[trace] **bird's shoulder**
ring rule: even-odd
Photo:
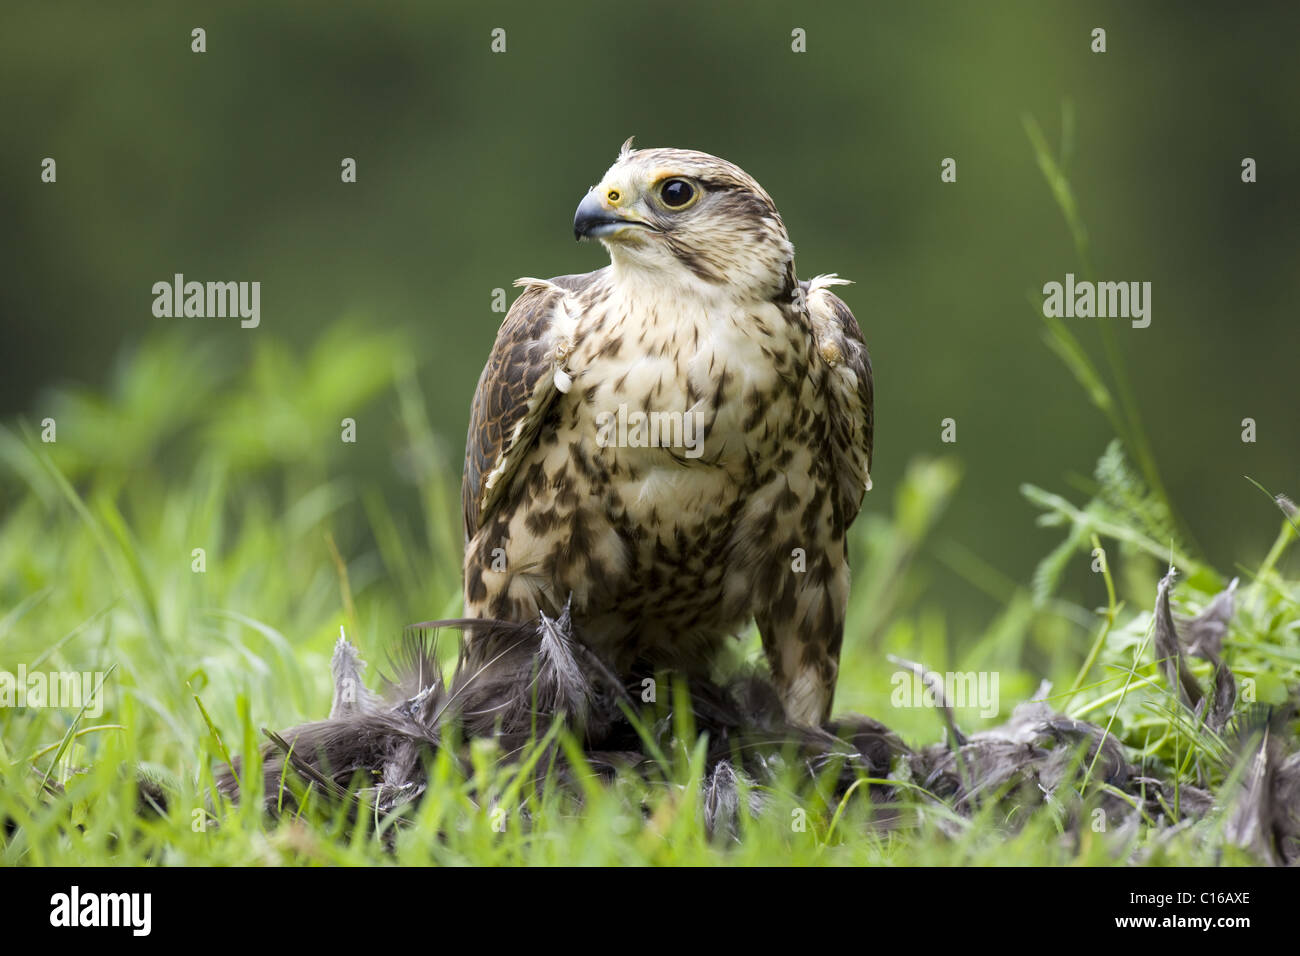
[[[874,434],[874,385],[871,359],[860,325],[847,304],[830,289],[849,282],[830,273],[800,282],[818,354],[828,368],[828,411],[831,421],[830,437],[846,519],[851,521],[860,506],[865,491],[870,489]]]
[[[582,305],[580,298],[604,280],[609,268],[589,273],[566,275],[548,279],[522,278],[514,283],[523,290],[506,314],[477,386],[471,407],[462,488],[463,515],[466,540],[472,537],[513,474],[557,394],[567,391],[571,381],[565,366]]]

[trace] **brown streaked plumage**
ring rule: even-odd
[[[850,582],[844,537],[870,484],[873,418],[871,366],[861,333],[848,307],[831,292],[836,276],[796,281],[791,243],[771,198],[743,169],[705,153],[673,149],[631,150],[628,145],[579,207],[574,234],[603,241],[612,264],[593,273],[517,283],[525,289],[505,319],[473,400],[463,484],[466,616],[521,621],[559,613],[571,595],[575,631],[629,680],[659,667],[706,674],[723,640],[755,619],[789,717],[811,723],[829,717]],[[612,420],[634,421],[640,412],[662,433],[610,428]]]

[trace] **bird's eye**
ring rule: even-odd
[[[660,196],[665,206],[675,209],[680,209],[690,204],[696,198],[696,188],[684,179],[669,179],[660,186]]]

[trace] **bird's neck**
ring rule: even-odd
[[[611,295],[642,308],[684,309],[709,313],[759,305],[771,301],[779,290],[780,283],[776,280],[716,283],[702,278],[676,264],[666,267],[616,255],[611,258]]]

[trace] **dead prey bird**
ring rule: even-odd
[[[570,595],[577,632],[621,677],[662,667],[705,676],[725,639],[756,620],[781,703],[789,719],[813,726],[829,718],[851,581],[844,537],[869,487],[873,434],[873,386],[870,360],[854,315],[830,289],[842,281],[831,275],[797,281],[790,238],[771,198],[753,178],[730,161],[681,148],[632,150],[628,141],[617,160],[577,207],[575,237],[599,240],[610,253],[611,265],[591,273],[517,282],[525,289],[505,318],[473,399],[463,479],[465,613],[468,618],[522,622],[558,616]]]
[[[1218,791],[1151,775],[1107,728],[1054,711],[1046,684],[1001,726],[963,734],[942,692],[936,698],[950,732],[948,741],[913,749],[885,725],[865,716],[844,715],[817,727],[790,721],[768,676],[755,672],[725,682],[696,678],[687,684],[685,697],[665,693],[657,704],[645,703],[638,684],[628,684],[583,640],[567,610],[521,623],[469,620],[431,623],[469,633],[454,673],[445,680],[426,637],[410,630],[395,656],[396,673],[380,695],[366,689],[363,665],[354,646],[340,639],[332,663],[335,690],[329,718],[272,733],[262,760],[262,791],[269,813],[293,813],[307,792],[361,815],[409,821],[404,810],[429,792],[431,762],[440,752],[449,755],[468,778],[473,773],[472,742],[491,740],[501,760],[532,769],[538,787],[550,776],[574,794],[581,792],[567,757],[548,730],[557,720],[582,749],[581,774],[592,770],[607,780],[626,772],[660,783],[673,775],[659,760],[695,745],[675,737],[684,724],[706,739],[701,800],[704,823],[713,835],[734,839],[741,813],[764,813],[766,796],[787,785],[830,818],[841,799],[870,799],[874,827],[930,825],[956,836],[981,806],[1024,807],[1048,802],[1062,814],[1063,839],[1078,841],[1104,811],[1115,855],[1130,852],[1142,822],[1157,826],[1154,845],[1205,818],[1226,840],[1271,863],[1300,863],[1300,758],[1284,743],[1286,714],[1238,713],[1226,726],[1227,761],[1246,768],[1235,786]],[[1219,639],[1234,608],[1232,586],[1195,619],[1176,622],[1168,607],[1170,582],[1164,581],[1157,599],[1157,657],[1173,653],[1217,656]],[[1227,694],[1196,691],[1184,702],[1217,725],[1233,709]],[[242,788],[238,765],[221,777],[220,790],[237,798]],[[1171,664],[1170,686],[1177,694],[1180,680]],[[674,712],[678,706],[690,709],[685,723]],[[1227,682],[1216,664],[1215,684]]]
[[[380,696],[365,688],[363,663],[352,645],[340,637],[331,660],[335,689],[329,718],[272,733],[263,761],[265,808],[275,815],[298,807],[304,783],[331,804],[392,815],[423,796],[429,784],[429,762],[443,749],[468,773],[470,743],[492,739],[503,761],[522,763],[535,746],[550,752],[533,763],[539,776],[551,772],[578,791],[558,743],[546,743],[548,729],[556,719],[581,743],[584,765],[609,780],[622,770],[653,779],[669,772],[652,755],[679,751],[671,742],[678,726],[671,708],[687,706],[695,731],[708,736],[706,806],[710,829],[718,818],[733,827],[741,781],[773,781],[784,768],[797,765],[809,778],[827,775],[836,782],[831,792],[844,793],[859,775],[882,777],[906,745],[875,720],[854,716],[818,729],[789,722],[771,682],[756,673],[721,683],[699,678],[686,686],[687,697],[663,706],[647,705],[638,687],[625,687],[610,667],[576,637],[567,606],[560,616],[521,623],[474,620],[435,622],[438,626],[463,628],[467,636],[454,675],[445,681],[426,638],[410,631],[395,660],[398,671]],[[237,798],[242,786],[237,766],[221,779],[221,791]]]

